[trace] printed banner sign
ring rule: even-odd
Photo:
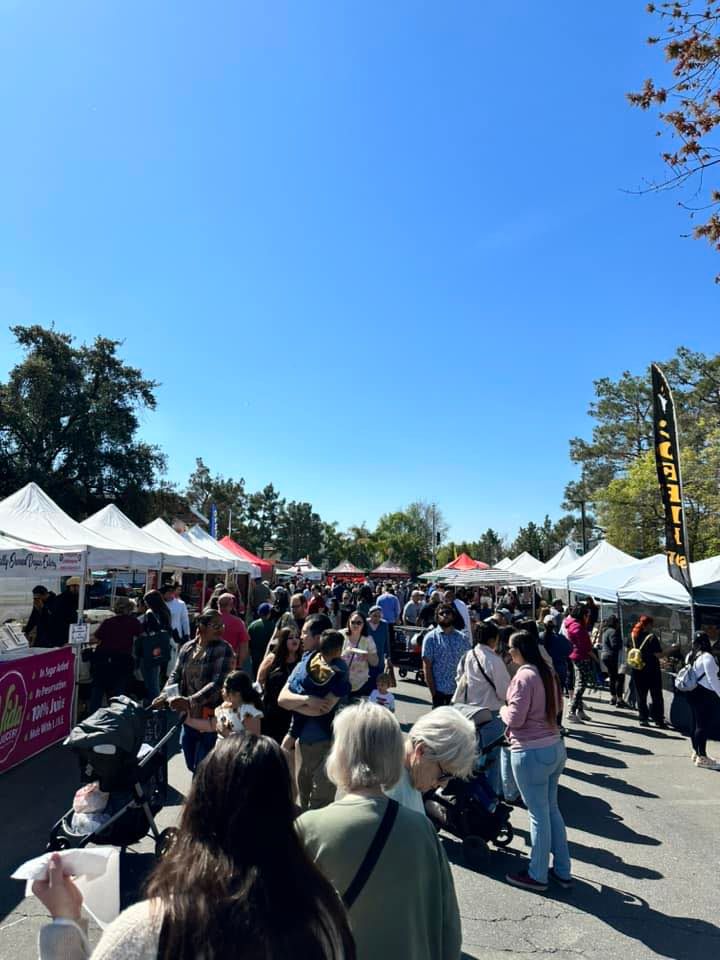
[[[669,576],[684,585],[688,592],[692,592],[686,524],[685,519],[677,427],[673,397],[665,376],[657,365],[651,364],[652,376],[654,437],[657,473],[665,512],[666,548]]]
[[[41,653],[0,661],[0,773],[4,772],[67,736],[70,732],[74,689],[74,653],[68,646]]]
[[[44,572],[57,576],[81,575],[83,571],[83,554],[78,552],[72,553],[62,553],[46,551],[39,549],[0,551],[0,578],[9,577],[41,577]]]

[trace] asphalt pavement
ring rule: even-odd
[[[709,960],[720,955],[718,876],[720,805],[720,773],[698,769],[690,763],[688,740],[674,732],[640,728],[631,711],[615,711],[604,693],[588,699],[593,722],[574,728],[567,740],[568,764],[561,782],[561,806],[568,828],[575,886],[568,892],[552,886],[543,896],[509,887],[503,876],[525,866],[529,838],[526,812],[515,809],[512,820],[516,835],[510,848],[492,851],[480,870],[467,867],[461,842],[445,835],[442,840],[452,865],[463,921],[465,959],[490,960],[551,955],[557,960],[607,960],[614,957],[630,960],[664,957],[676,960]],[[32,960],[38,930],[45,918],[44,907],[34,898],[24,899],[24,884],[8,879],[17,864],[43,851],[51,824],[70,806],[77,783],[75,760],[57,746],[0,777],[0,960]],[[146,840],[125,854],[122,863],[122,903],[132,903],[153,860],[152,844]],[[402,680],[396,694],[398,715],[405,729],[430,705],[426,687]],[[179,753],[170,760],[171,801],[157,817],[161,827],[175,823],[189,778]]]

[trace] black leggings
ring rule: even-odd
[[[699,684],[688,696],[688,701],[692,711],[693,719],[693,731],[691,737],[693,749],[701,758],[706,756],[706,748],[709,730],[712,724],[713,716],[717,706],[715,693]]]
[[[607,670],[609,679],[609,686],[611,698],[616,699],[622,699],[624,690],[624,683],[625,679],[624,675],[619,672],[617,659],[602,659]]]
[[[650,709],[650,715],[657,724],[662,724],[664,720],[664,705],[662,691],[662,677],[659,669],[651,670],[647,666],[641,670],[633,670],[633,677],[635,685],[637,698],[637,707],[640,721],[647,722],[649,718],[647,701],[649,693],[651,702]]]

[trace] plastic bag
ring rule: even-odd
[[[99,831],[111,819],[110,814],[101,811],[90,813],[74,813],[68,827],[69,831],[76,835],[87,835]]]
[[[109,797],[108,793],[100,790],[99,782],[96,781],[85,785],[79,789],[75,794],[73,802],[73,809],[76,814],[87,814],[100,812],[105,810]]]

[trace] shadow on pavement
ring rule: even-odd
[[[615,737],[591,732],[585,729],[578,732],[578,739],[583,742],[596,746],[631,754],[640,755],[649,755],[653,752],[647,748],[624,743]]]
[[[720,945],[720,928],[710,922],[686,916],[671,916],[652,909],[644,899],[632,893],[604,884],[593,884],[575,876],[574,887],[567,892],[552,884],[546,894],[536,894],[537,898],[560,902],[596,918],[630,939],[634,939],[658,955],[673,960],[697,960],[717,956]],[[481,874],[505,884],[505,874],[524,868],[527,862],[523,856],[510,850],[492,850]],[[451,862],[465,865],[460,841],[443,837],[442,843]],[[514,896],[516,891],[508,886],[508,896]],[[623,863],[622,867],[627,874],[629,865]],[[563,947],[558,944],[557,953],[563,953]]]
[[[661,840],[638,833],[626,824],[619,815],[615,814],[608,802],[596,796],[582,795],[562,784],[559,789],[559,805],[564,819],[567,826],[614,841],[654,846],[661,846]]]
[[[569,745],[569,741],[566,739],[566,750],[568,759],[584,763],[600,766],[604,766],[617,769],[626,769],[627,765],[624,761],[618,758],[609,756],[593,751],[577,749]]]
[[[427,699],[412,696],[402,693],[394,693],[395,700],[406,703],[418,704],[425,707],[431,706]]]
[[[658,795],[645,790],[618,778],[602,772],[586,772],[566,766],[563,774],[587,783],[593,786],[611,790],[624,794],[649,799],[658,799]]]
[[[663,878],[663,874],[655,870],[638,865],[627,863],[615,854],[602,848],[591,847],[569,840],[569,847],[573,865],[577,861],[592,864],[601,868],[621,874],[634,879],[658,880]],[[529,831],[521,828],[515,828],[515,835],[524,839],[526,848],[530,851],[530,838]],[[574,873],[578,869],[574,867]]]

